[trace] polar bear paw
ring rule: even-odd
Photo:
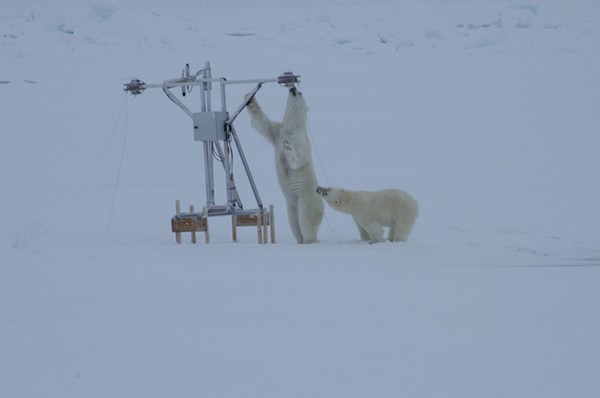
[[[260,110],[260,108],[257,101],[256,101],[255,97],[256,96],[251,93],[249,93],[244,96],[244,101],[246,102],[246,106],[248,110],[252,112],[256,112]]]

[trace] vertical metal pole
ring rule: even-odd
[[[226,106],[226,99],[225,84],[225,80],[223,77],[220,81],[221,101],[221,105],[222,111],[226,112],[227,111]]]
[[[212,83],[209,81],[205,82],[205,83],[208,94],[207,99],[207,111],[211,112],[211,96],[210,92],[212,91]],[[207,79],[211,79],[212,77],[210,65],[211,64],[207,61],[205,64],[204,74],[204,78]]]
[[[233,138],[237,148],[249,181],[259,208],[263,209],[263,205],[255,183],[253,178],[247,161],[243,151],[238,137],[234,127],[231,123],[229,126],[231,134]]]
[[[215,204],[214,197],[214,191],[213,158],[213,152],[212,143],[205,141],[204,144],[205,171],[206,196],[207,200],[207,207],[213,206]]]
[[[232,173],[230,160],[231,158],[231,146],[229,140],[225,138],[224,145],[224,156],[223,163],[226,177],[227,203],[229,210],[233,210],[235,206],[235,191],[236,191]]]
[[[231,188],[228,184],[228,188],[232,191],[233,204],[237,204],[238,207],[243,209],[243,204],[240,197],[236,187],[235,182],[233,178],[233,169],[231,161],[228,161],[230,173],[228,174],[231,175]],[[218,156],[223,159],[225,158],[225,153],[218,144],[215,147],[218,153]],[[231,155],[233,148],[232,150],[231,140],[227,140],[227,144],[229,147],[229,152]],[[223,162],[223,166],[226,171],[225,162]],[[231,136],[228,131],[228,136]],[[227,170],[226,172],[226,178],[227,176]],[[231,159],[231,156],[228,158]]]
[[[214,185],[214,169],[213,165],[214,153],[213,142],[209,141],[205,141],[204,144],[205,170],[207,207],[214,206],[215,202]],[[211,94],[210,92],[212,87],[209,82],[205,82],[200,85],[201,91],[201,112],[211,112]],[[210,79],[211,76],[210,65],[207,61],[203,74],[203,78]]]
[[[232,152],[230,136],[230,129],[226,126],[224,145],[224,159],[223,164],[225,169],[226,179],[227,199],[227,203],[230,210],[234,210],[236,203],[241,206],[235,185],[231,161],[232,157]],[[222,111],[226,112],[226,102],[225,79],[220,79],[220,87],[221,105]]]

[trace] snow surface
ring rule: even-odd
[[[0,13],[0,217],[0,397],[600,397],[600,159],[600,3],[595,0],[436,0],[182,1],[4,0]],[[348,216],[327,209],[317,245],[296,245],[287,225],[284,200],[275,177],[272,149],[250,126],[245,112],[236,125],[264,203],[276,205],[278,244],[259,247],[253,229],[241,229],[239,244],[231,243],[227,219],[211,219],[213,244],[176,245],[169,224],[176,198],[200,208],[205,201],[201,144],[193,142],[190,119],[157,89],[126,97],[121,85],[136,77],[152,84],[178,77],[185,63],[197,70],[210,60],[214,75],[235,79],[273,78],[290,70],[302,76],[300,87],[308,102],[315,166],[321,184],[358,189],[401,188],[418,198],[422,212],[408,243],[365,245]],[[282,116],[287,91],[275,84],[266,84],[257,95],[266,112],[275,120]],[[235,173],[245,205],[253,207],[253,199],[238,158]],[[252,86],[232,86],[227,95],[233,109]]]

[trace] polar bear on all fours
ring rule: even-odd
[[[298,243],[312,243],[317,241],[318,230],[322,220],[324,211],[324,205],[322,199],[316,192],[318,185],[313,165],[310,143],[307,132],[307,113],[308,109],[302,94],[293,86],[289,91],[285,112],[282,122],[271,121],[265,114],[254,97],[250,98],[247,104],[247,109],[250,115],[252,127],[262,134],[274,147],[275,151],[276,170],[280,186],[286,199],[289,225]]]
[[[389,189],[378,191],[353,191],[337,188],[328,188],[318,187],[316,191],[332,208],[341,212],[351,214],[359,229],[361,240],[368,240],[372,243],[383,241],[383,226],[389,227],[389,238],[390,242],[406,241],[413,227],[419,212],[418,203],[409,193],[396,189]]]

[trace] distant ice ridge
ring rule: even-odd
[[[332,48],[341,53],[371,54],[380,51],[394,50],[399,51],[456,49],[470,51],[492,48],[496,51],[511,51],[536,48],[547,50],[549,43],[554,43],[554,50],[567,48],[573,53],[591,48],[598,50],[598,29],[591,24],[586,35],[575,40],[574,32],[564,33],[554,41],[544,39],[547,35],[558,36],[552,32],[585,20],[588,16],[581,12],[583,7],[574,9],[560,4],[538,4],[514,1],[471,4],[459,3],[451,6],[441,2],[419,2],[408,4],[402,2],[380,1],[367,9],[352,3],[343,6],[340,2],[326,2],[318,7],[306,5],[304,18],[295,18],[293,3],[288,13],[266,1],[252,5],[252,18],[241,18],[237,15],[250,7],[231,4],[231,13],[219,12],[224,8],[214,6],[212,2],[188,1],[181,6],[169,7],[158,1],[137,7],[135,3],[121,3],[114,1],[92,1],[81,7],[66,8],[35,5],[13,5],[0,10],[0,20],[4,21],[1,33],[5,53],[17,55],[30,50],[35,43],[52,41],[71,47],[75,41],[92,47],[109,45],[152,47],[158,45],[176,51],[194,47],[231,47],[230,40],[243,40],[271,45],[276,38],[279,46],[292,49],[308,50],[316,45]],[[177,37],[177,44],[170,37]]]

